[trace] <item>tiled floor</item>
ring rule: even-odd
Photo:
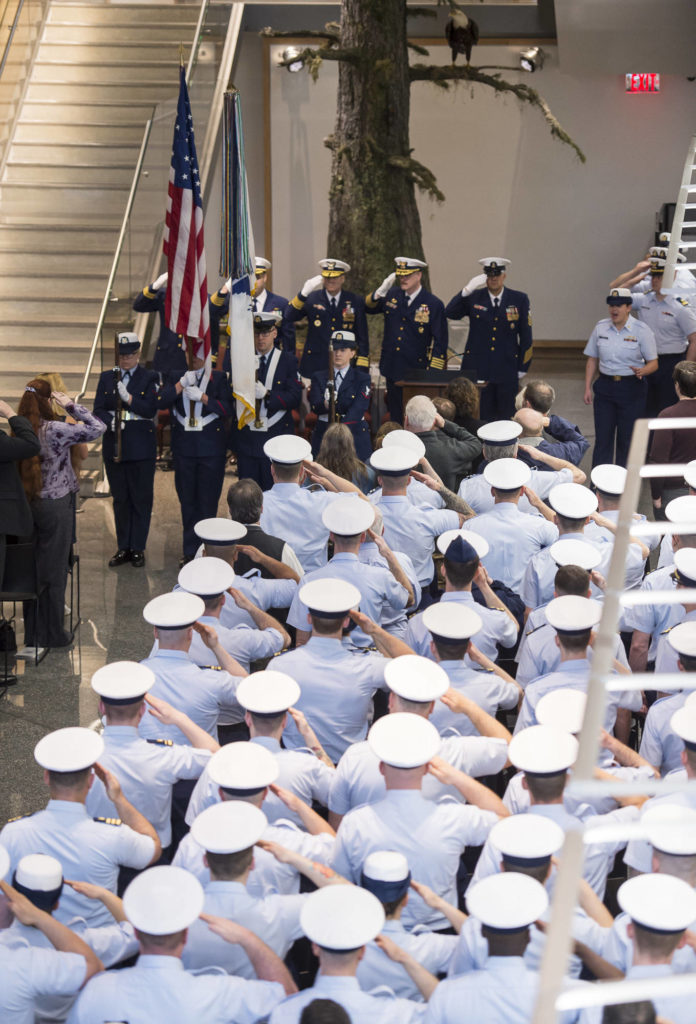
[[[174,489],[173,473],[158,471],[155,486],[155,505],[147,552],[147,565],[143,571],[127,565],[113,571],[105,565],[116,548],[110,498],[93,498],[86,501],[77,519],[80,561],[82,621],[72,651],[50,653],[38,667],[18,662],[19,680],[0,701],[0,824],[10,817],[36,810],[47,800],[41,772],[31,756],[35,743],[48,731],[69,725],[90,723],[96,716],[96,701],[89,684],[91,673],[108,661],[144,658],[150,649],[151,631],[142,618],[142,608],[149,599],[172,588],[176,579],[181,548],[179,506]],[[534,376],[546,379],[556,388],[555,410],[579,425],[588,438],[593,440],[592,411],[582,403],[584,360],[577,353],[537,357]],[[589,472],[589,458],[582,465]]]

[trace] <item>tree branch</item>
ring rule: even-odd
[[[420,191],[425,193],[438,202],[443,202],[446,198],[437,185],[435,176],[429,169],[410,156],[392,156],[387,159],[388,164],[405,171]]]
[[[429,56],[429,50],[422,46],[413,42],[407,41],[407,47],[420,55],[425,56]]]
[[[261,37],[272,38],[313,38],[326,39],[338,44],[340,40],[340,25],[334,22],[326,23],[325,30],[276,30],[268,26],[262,29],[259,34]]]
[[[586,158],[583,152],[563,128],[552,112],[544,99],[537,91],[524,83],[514,84],[506,81],[498,74],[491,75],[483,73],[480,68],[469,65],[445,65],[441,66],[417,64],[411,66],[409,71],[410,81],[427,81],[446,89],[449,88],[449,82],[467,81],[486,85],[498,92],[510,92],[518,99],[540,110],[549,126],[552,135],[573,148],[581,162],[586,163]]]
[[[341,61],[358,65],[361,60],[360,51],[356,48],[341,49],[335,46],[316,48],[307,47],[303,49],[294,56],[287,59],[278,61],[276,67],[288,67],[293,64],[301,61],[306,67],[313,80],[317,81],[320,67],[324,60]]]

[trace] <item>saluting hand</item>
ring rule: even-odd
[[[118,799],[123,795],[119,781],[113,773],[104,768],[97,762],[94,766],[94,771],[96,775],[104,785],[105,791],[107,796],[112,803],[116,803]]]
[[[219,644],[217,631],[211,626],[198,622],[194,622],[192,626],[193,630],[200,636],[205,646],[212,650]]]

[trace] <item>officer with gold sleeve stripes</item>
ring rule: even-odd
[[[103,734],[104,748],[99,763],[118,778],[125,795],[156,830],[162,846],[162,861],[166,863],[170,860],[172,794],[174,785],[180,780],[198,780],[213,753],[219,749],[219,744],[183,712],[175,709],[164,701],[147,695],[155,680],[155,674],[148,668],[135,662],[119,661],[104,666],[95,672],[91,680],[92,689],[99,697],[99,711],[105,723]],[[160,721],[177,725],[191,745],[175,743],[170,739],[146,739],[139,734],[138,726],[145,713]],[[101,780],[96,779],[87,795],[86,808],[92,816],[114,817],[117,812]]]
[[[361,370],[369,367],[369,348],[364,299],[344,289],[345,277],[352,267],[341,259],[325,258],[318,261],[322,273],[307,280],[300,291],[290,302],[285,311],[283,319],[292,323],[307,319],[307,335],[299,367],[300,376],[310,379],[315,372],[328,369],[330,340],[335,331],[349,331],[355,335],[358,353],[356,364]]]
[[[403,423],[403,403],[402,388],[395,386],[397,381],[413,371],[440,370],[445,368],[448,343],[448,333],[444,306],[441,300],[422,287],[422,273],[428,264],[418,259],[400,256],[395,258],[396,268],[377,289],[366,297],[366,310],[368,314],[384,313],[384,330],[379,368],[387,383],[387,403],[391,420]]]
[[[447,305],[446,316],[450,319],[460,320],[468,316],[470,325],[464,362],[473,365],[478,380],[487,382],[481,393],[481,417],[484,422],[512,417],[515,411],[515,399],[519,380],[528,371],[532,356],[532,326],[529,297],[522,292],[505,287],[506,269],[511,262],[507,258],[489,257],[478,260],[485,272],[474,277]]]
[[[7,823],[0,833],[0,844],[8,850],[13,870],[24,855],[40,853],[55,857],[61,865],[64,877],[77,881],[91,882],[116,892],[119,869],[123,865],[140,871],[160,858],[161,846],[155,829],[125,797],[115,776],[101,767],[99,761],[104,749],[103,739],[90,729],[73,727],[56,730],[43,737],[34,749],[34,759],[44,770],[44,780],[49,789],[51,799],[43,810]],[[113,918],[101,901],[89,899],[71,888],[63,892],[55,917],[66,924],[76,917],[82,917],[90,928],[113,923]],[[92,819],[84,805],[96,773],[100,776],[116,809],[117,817]]]

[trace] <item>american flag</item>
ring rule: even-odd
[[[166,326],[176,333],[198,341],[194,349],[195,355],[210,362],[210,333],[202,200],[191,110],[183,65],[180,70],[180,86],[170,171],[164,239],[164,253],[167,258],[168,280],[165,309]]]

